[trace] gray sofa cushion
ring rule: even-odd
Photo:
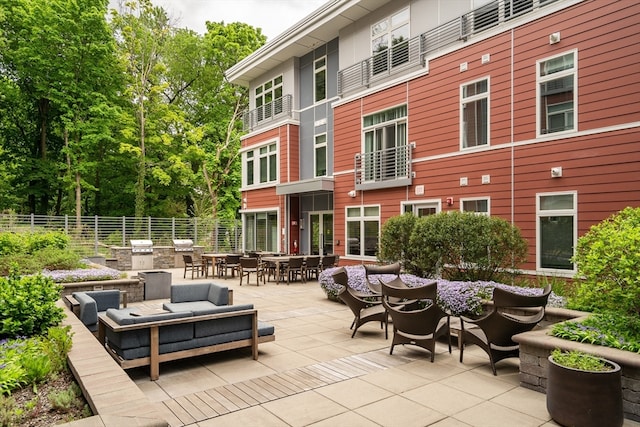
[[[176,284],[171,286],[171,303],[181,302],[204,301],[208,300],[209,290],[211,283],[199,283],[195,284]]]
[[[194,336],[198,338],[202,337],[246,330],[251,330],[252,324],[252,317],[251,313],[246,315],[226,318],[216,319],[198,322],[195,325]],[[218,307],[219,312],[239,311],[254,308],[250,303],[245,305],[236,305],[224,307]]]
[[[108,344],[121,350],[134,349],[140,347],[148,347],[150,343],[149,329],[134,330],[130,331],[114,332],[107,328],[106,332]],[[180,318],[192,317],[192,312],[166,313],[142,316],[131,316],[130,313],[136,311],[135,307],[119,310],[107,309],[107,316],[122,325]],[[159,341],[161,345],[192,340],[194,336],[194,327],[193,323],[180,324],[164,326],[159,329]]]
[[[222,313],[230,311],[234,311],[252,309],[254,305],[250,304],[232,305],[217,306],[208,301],[193,301],[195,302],[171,303],[164,303],[163,308],[171,312],[179,312],[188,311],[192,312],[194,316],[209,314]]]
[[[97,331],[98,313],[103,312],[110,308],[118,309],[120,305],[120,290],[104,290],[102,291],[97,291],[75,292],[71,295],[78,301],[79,307],[79,317],[83,324],[89,328],[93,332]]]
[[[171,303],[177,303],[201,301],[208,301],[216,305],[226,305],[229,303],[228,296],[228,287],[209,282],[210,283],[184,284],[176,284],[171,286]]]

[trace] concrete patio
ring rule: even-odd
[[[248,348],[162,364],[159,381],[150,381],[147,369],[141,368],[128,371],[129,375],[171,426],[403,426],[436,426],[441,427],[464,426],[556,426],[547,413],[545,395],[519,386],[517,358],[497,363],[498,376],[492,375],[486,354],[471,345],[465,352],[464,364],[459,363],[459,353],[454,342],[453,353],[449,354],[445,344],[438,344],[435,363],[429,362],[428,352],[410,347],[397,347],[392,355],[388,354],[390,341],[384,339],[384,332],[376,322],[363,325],[352,340],[349,328],[353,317],[347,306],[328,300],[316,281],[277,285],[271,282],[258,287],[254,284],[239,286],[239,279],[182,279],[183,269],[172,269],[173,284],[213,280],[234,289],[234,303],[253,303],[258,310],[259,318],[275,325],[277,341],[260,345],[259,361],[252,360]],[[640,427],[640,423],[625,420],[625,426]],[[145,305],[161,305],[162,301],[145,301]]]

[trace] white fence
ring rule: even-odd
[[[110,246],[129,246],[130,239],[150,239],[155,246],[173,246],[173,239],[191,239],[194,243],[216,252],[237,251],[242,248],[241,221],[214,220],[209,218],[151,218],[84,216],[78,222],[74,216],[18,215],[0,214],[0,232],[63,231],[71,237],[71,249],[83,255],[108,255]]]

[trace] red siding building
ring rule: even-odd
[[[231,81],[250,87],[252,109],[245,114],[246,134],[243,143],[243,212],[246,250],[277,250],[306,253],[338,253],[343,264],[375,261],[380,229],[386,218],[405,212],[426,215],[443,211],[462,210],[503,217],[518,226],[529,243],[529,258],[523,269],[533,274],[573,275],[571,258],[577,238],[592,225],[627,206],[640,206],[640,3],[631,1],[599,0],[469,0],[360,1],[333,0],[228,71]]]

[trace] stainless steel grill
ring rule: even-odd
[[[133,254],[149,254],[153,253],[153,244],[151,240],[135,240],[131,239],[130,242]]]
[[[188,252],[193,251],[193,240],[189,239],[173,239],[173,245],[176,252]]]

